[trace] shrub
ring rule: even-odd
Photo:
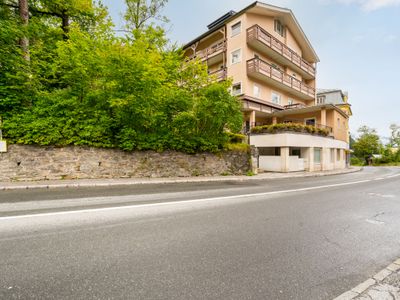
[[[315,134],[323,136],[328,136],[330,131],[324,128],[318,128],[314,126],[295,123],[280,123],[278,124],[259,126],[254,127],[251,129],[251,133],[255,134],[270,133],[272,134],[285,131],[300,132],[312,134]]]
[[[229,139],[229,143],[234,143],[232,144],[239,143],[243,143],[245,141],[246,137],[245,135],[241,134],[234,133],[228,132],[227,131],[227,135]]]
[[[360,166],[364,165],[365,160],[363,160],[355,156],[352,156],[350,160],[350,164],[354,166]]]
[[[225,146],[225,150],[231,151],[244,152],[249,152],[250,150],[250,146],[248,144],[244,143],[227,143]]]

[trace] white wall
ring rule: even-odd
[[[250,135],[250,144],[259,147],[302,147],[306,148],[310,147],[325,148],[349,149],[349,146],[346,142],[326,137],[316,136],[306,134],[290,133],[283,133],[279,134],[270,134]]]
[[[265,171],[276,172],[281,172],[282,168],[281,163],[281,156],[260,156],[259,159],[259,168]]]
[[[305,171],[305,166],[304,159],[301,159],[297,156],[290,156],[289,159],[289,172]]]
[[[281,156],[260,156],[259,159],[259,168],[265,171],[274,172],[282,172],[283,170],[282,161]],[[304,159],[300,159],[298,156],[290,156],[289,159],[289,172],[305,171],[305,166]]]

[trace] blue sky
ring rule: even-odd
[[[292,9],[319,56],[321,61],[318,66],[317,88],[340,88],[348,91],[354,115],[351,121],[351,132],[355,134],[361,125],[367,125],[378,130],[379,135],[386,137],[390,135],[389,126],[392,122],[400,125],[400,94],[397,90],[400,86],[400,0],[266,0],[262,2]],[[208,24],[230,10],[239,10],[252,3],[252,0],[170,0],[163,13],[171,20],[166,26],[170,40],[181,45],[204,33]],[[109,9],[117,28],[123,26],[121,15],[124,10],[124,0],[102,0]]]

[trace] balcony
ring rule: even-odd
[[[258,58],[254,58],[247,61],[247,71],[248,75],[262,81],[267,82],[271,85],[286,91],[291,94],[301,99],[309,101],[315,100],[315,89],[302,82],[291,76],[275,68],[271,65],[264,61]]]
[[[216,43],[215,43],[209,47],[202,50],[196,51],[195,55],[189,56],[186,60],[186,61],[190,61],[194,59],[199,59],[202,61],[207,61],[209,66],[219,62],[223,60],[223,54],[226,50],[226,40],[223,40]]]
[[[225,80],[227,77],[227,69],[225,68],[221,69],[218,69],[220,70],[214,71],[209,73],[209,76],[213,76],[218,82]]]
[[[300,74],[304,78],[308,80],[315,78],[316,70],[315,72],[315,67],[306,61],[298,54],[274,37],[265,30],[257,25],[255,25],[247,29],[247,43],[262,53],[264,53],[271,57],[279,63],[283,65],[288,66]]]

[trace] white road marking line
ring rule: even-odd
[[[219,197],[194,199],[192,200],[172,201],[160,203],[145,204],[122,206],[88,209],[75,210],[71,211],[67,211],[44,213],[21,215],[16,216],[0,217],[0,221],[20,219],[29,218],[34,218],[52,216],[57,216],[84,213],[99,212],[119,210],[123,210],[137,208],[142,208],[159,206],[166,206],[178,204],[186,204],[211,201],[244,198],[273,195],[289,193],[301,192],[336,187],[345,186],[369,182],[373,181],[370,179],[368,180],[364,180],[352,182],[343,183],[327,185],[311,187],[295,189],[276,191],[261,193],[239,195]]]
[[[366,223],[367,222],[371,224],[378,225],[385,225],[385,222],[376,220],[366,219]]]
[[[368,193],[369,196],[373,196],[385,198],[394,198],[397,196],[389,194],[372,193]]]
[[[388,179],[391,178],[399,177],[400,175],[400,174],[396,174],[396,175],[387,176],[386,178]]]

